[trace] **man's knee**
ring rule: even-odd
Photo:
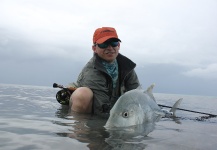
[[[71,96],[70,101],[70,106],[73,111],[77,112],[86,113],[90,113],[92,112],[92,108],[93,94],[92,90],[86,87],[81,87],[77,89],[76,89]]]

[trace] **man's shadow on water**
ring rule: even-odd
[[[152,139],[151,138],[151,137],[146,136],[155,129],[155,124],[146,124],[125,128],[121,128],[105,129],[104,126],[107,120],[107,119],[103,118],[93,115],[76,113],[74,112],[70,112],[68,107],[66,106],[61,106],[56,112],[56,116],[59,118],[70,120],[73,122],[71,124],[57,121],[52,122],[56,124],[63,126],[70,126],[70,128],[67,132],[61,133],[56,133],[57,135],[65,137],[69,137],[77,140],[82,143],[88,143],[87,147],[90,149],[103,149],[101,150],[110,149],[127,149],[125,150],[132,149],[143,149],[148,146],[140,141]]]

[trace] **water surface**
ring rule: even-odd
[[[63,107],[56,101],[55,96],[57,90],[49,87],[13,85],[0,84],[0,149],[5,150],[34,150],[42,149],[46,150],[73,149],[89,149],[93,150],[98,149],[102,150],[105,149],[133,149],[137,150],[144,149],[159,149],[163,150],[174,149],[178,150],[189,149],[193,150],[204,149],[214,150],[217,146],[217,118],[204,118],[205,115],[181,111],[177,111],[178,118],[174,119],[168,118],[163,118],[155,124],[148,124],[123,130],[107,130],[103,127],[106,121],[107,120],[95,116],[80,114],[69,112],[67,107]],[[180,95],[153,93],[158,103],[165,105],[172,106],[175,101],[182,97],[183,101],[180,107],[186,109],[210,113],[217,114],[217,97]]]

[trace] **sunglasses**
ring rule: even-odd
[[[99,46],[98,47],[103,49],[108,47],[110,44],[113,48],[114,47],[118,46],[119,42],[112,41],[114,42],[105,42],[101,44],[94,44]]]

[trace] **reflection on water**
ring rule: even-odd
[[[16,85],[0,85],[0,149],[7,150],[51,150],[68,149],[73,150],[82,149],[98,149],[102,150],[119,149],[159,149],[163,150],[174,149],[178,150],[185,149],[211,149],[215,150],[217,146],[216,140],[217,138],[217,118],[212,118],[199,114],[181,111],[177,111],[177,118],[163,118],[155,124],[147,124],[135,126],[127,128],[115,128],[108,130],[103,127],[106,123],[106,119],[95,116],[70,112],[68,107],[62,106],[55,100],[56,89],[45,87],[26,86]],[[179,95],[163,94],[155,94],[158,103],[170,106],[178,99],[182,96],[183,100],[180,107],[182,108],[215,114],[217,114],[217,98],[215,97]]]
[[[150,123],[126,128],[120,128],[106,129],[103,127],[106,123],[106,119],[91,115],[83,114],[79,114],[74,112],[70,112],[66,111],[66,107],[64,106],[59,108],[56,112],[56,116],[62,118],[64,118],[68,120],[72,120],[73,124],[71,124],[71,129],[66,133],[57,133],[57,135],[62,136],[66,136],[77,140],[80,142],[84,143],[88,143],[87,147],[90,149],[120,149],[118,148],[125,149],[144,149],[147,145],[139,142],[148,139],[150,139],[147,135],[154,130],[155,124]],[[70,124],[66,123],[60,125],[68,126]]]

